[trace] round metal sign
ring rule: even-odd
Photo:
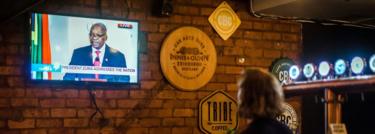
[[[280,83],[285,84],[289,79],[289,70],[291,66],[295,64],[294,61],[288,58],[279,58],[281,59],[276,59],[272,64],[270,70],[272,74],[274,74],[279,81]]]
[[[214,46],[210,38],[203,32],[198,28],[186,26],[177,29],[170,34],[168,36],[164,41],[161,49],[160,58],[161,68],[163,73],[169,82],[176,87],[183,90],[189,91],[193,91],[198,89],[202,87],[209,82],[215,71],[217,59],[216,55],[216,51]]]
[[[282,123],[286,125],[292,130],[293,134],[297,134],[298,126],[299,125],[298,118],[297,114],[293,107],[287,103],[283,103],[283,113],[277,116],[276,117],[277,120]]]

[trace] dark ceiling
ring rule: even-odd
[[[20,13],[25,10],[29,8],[33,5],[38,3],[42,0],[2,0],[0,6],[0,18],[1,22],[7,21]]]
[[[317,19],[324,20],[332,20],[330,19],[349,21],[355,24],[367,24],[375,26],[375,0],[252,0],[252,8],[256,13],[261,13],[273,15],[277,15],[287,17],[297,17]],[[51,0],[2,0],[0,6],[0,18],[1,22],[6,21],[19,14],[27,11],[36,5],[40,4]],[[233,0],[239,2],[250,2],[251,0]]]
[[[253,0],[253,10],[257,13],[261,13],[275,15],[290,17],[296,17],[316,19],[329,20],[340,20],[352,22],[354,24],[361,24],[365,25],[367,24],[375,26],[375,0]]]

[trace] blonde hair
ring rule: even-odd
[[[239,115],[242,117],[247,118],[270,117],[272,118],[281,113],[281,105],[284,101],[284,97],[283,93],[282,88],[279,82],[272,74],[267,71],[263,69],[257,68],[249,68],[243,71],[242,78],[238,84],[239,88],[238,92]]]

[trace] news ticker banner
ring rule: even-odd
[[[199,104],[199,127],[201,131],[207,134],[223,134],[230,133],[236,130],[238,126],[238,106],[236,100],[232,98],[229,94],[224,91],[220,90],[217,90],[202,99]]]
[[[31,66],[31,70],[34,72],[52,72],[65,74],[66,73],[70,73],[89,74],[96,74],[115,75],[123,75],[136,76],[137,74],[136,70],[134,69],[127,68],[111,67],[90,66],[68,65],[46,64],[45,64],[32,64]]]
[[[185,26],[177,29],[169,34],[162,44],[160,55],[160,62],[162,71],[167,80],[174,86],[179,89],[187,91],[194,91],[202,87],[208,83],[212,77],[215,72],[217,59],[215,46],[211,40],[204,32],[197,28],[189,26]]]

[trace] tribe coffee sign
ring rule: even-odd
[[[204,86],[210,80],[214,73],[216,68],[216,64],[217,60],[215,47],[209,37],[203,32],[197,28],[193,27],[186,26],[177,29],[170,34],[168,36],[165,40],[161,49],[160,58],[161,67],[164,74],[167,79],[171,84],[180,89],[190,91],[196,90]]]
[[[217,90],[204,98],[200,101],[199,108],[199,126],[201,131],[207,134],[224,134],[236,129],[238,125],[238,118],[237,109],[238,109],[236,101],[228,94],[226,92],[219,90]]]

